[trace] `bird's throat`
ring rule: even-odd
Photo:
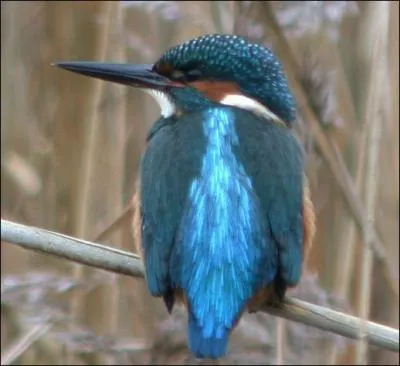
[[[177,110],[175,103],[173,102],[171,97],[165,92],[155,89],[141,89],[144,91],[149,94],[155,99],[159,106],[161,110],[161,114],[164,118],[168,118],[175,114]]]

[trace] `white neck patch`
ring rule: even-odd
[[[286,124],[279,117],[266,107],[260,103],[253,99],[240,94],[228,94],[219,102],[222,104],[236,107],[253,112],[258,115],[265,118],[284,125]]]
[[[168,118],[172,116],[172,115],[176,113],[176,106],[168,95],[167,93],[155,89],[151,89],[143,88],[142,90],[151,95],[155,100],[158,104],[161,110],[161,114],[164,118]]]
[[[222,104],[237,107],[246,110],[250,111],[260,116],[278,123],[285,125],[285,124],[279,117],[266,107],[257,101],[251,98],[245,96],[241,94],[228,94],[219,102]],[[176,106],[168,95],[168,94],[162,91],[155,89],[151,89],[143,88],[142,90],[153,97],[158,104],[161,110],[161,114],[164,118],[168,118],[175,114],[177,110]]]

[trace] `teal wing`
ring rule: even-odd
[[[141,220],[142,224],[141,233],[143,254],[148,288],[153,296],[163,296],[170,311],[173,304],[170,273],[170,261],[171,253],[175,244],[175,237],[185,203],[191,181],[199,174],[201,158],[204,151],[204,145],[201,138],[202,134],[200,126],[192,121],[186,121],[181,117],[179,129],[173,118],[159,120],[150,131],[146,150],[141,162],[140,177]]]
[[[294,286],[299,282],[302,268],[303,218],[303,182],[304,164],[303,151],[292,131],[276,123],[259,118],[253,119],[251,124],[247,123],[248,119],[247,112],[242,111],[243,116],[237,119],[236,127],[240,141],[236,152],[242,161],[246,171],[252,180],[254,189],[258,197],[268,226],[270,234],[278,249],[278,260],[279,264],[278,275],[284,286]]]

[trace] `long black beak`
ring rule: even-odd
[[[136,65],[126,64],[108,63],[94,62],[78,61],[76,62],[59,62],[54,64],[54,65],[67,70],[87,76],[98,78],[100,79],[130,86],[145,88],[162,89],[174,86],[174,82],[154,71],[151,64]]]

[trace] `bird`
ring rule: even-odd
[[[251,313],[261,310],[265,305],[280,306],[287,290],[298,285],[315,233],[315,215],[305,170],[305,153],[293,130],[297,112],[296,102],[281,62],[271,49],[234,34],[206,34],[167,49],[154,64],[131,64],[79,61],[57,62],[57,66],[76,73],[141,89],[154,97],[161,110],[160,117],[149,130],[141,159],[134,201],[133,227],[136,245],[143,259],[147,287],[152,296],[162,298],[169,314],[176,304],[183,304],[187,312],[187,338],[189,351],[197,359],[218,360],[227,354],[230,335],[246,310]]]

